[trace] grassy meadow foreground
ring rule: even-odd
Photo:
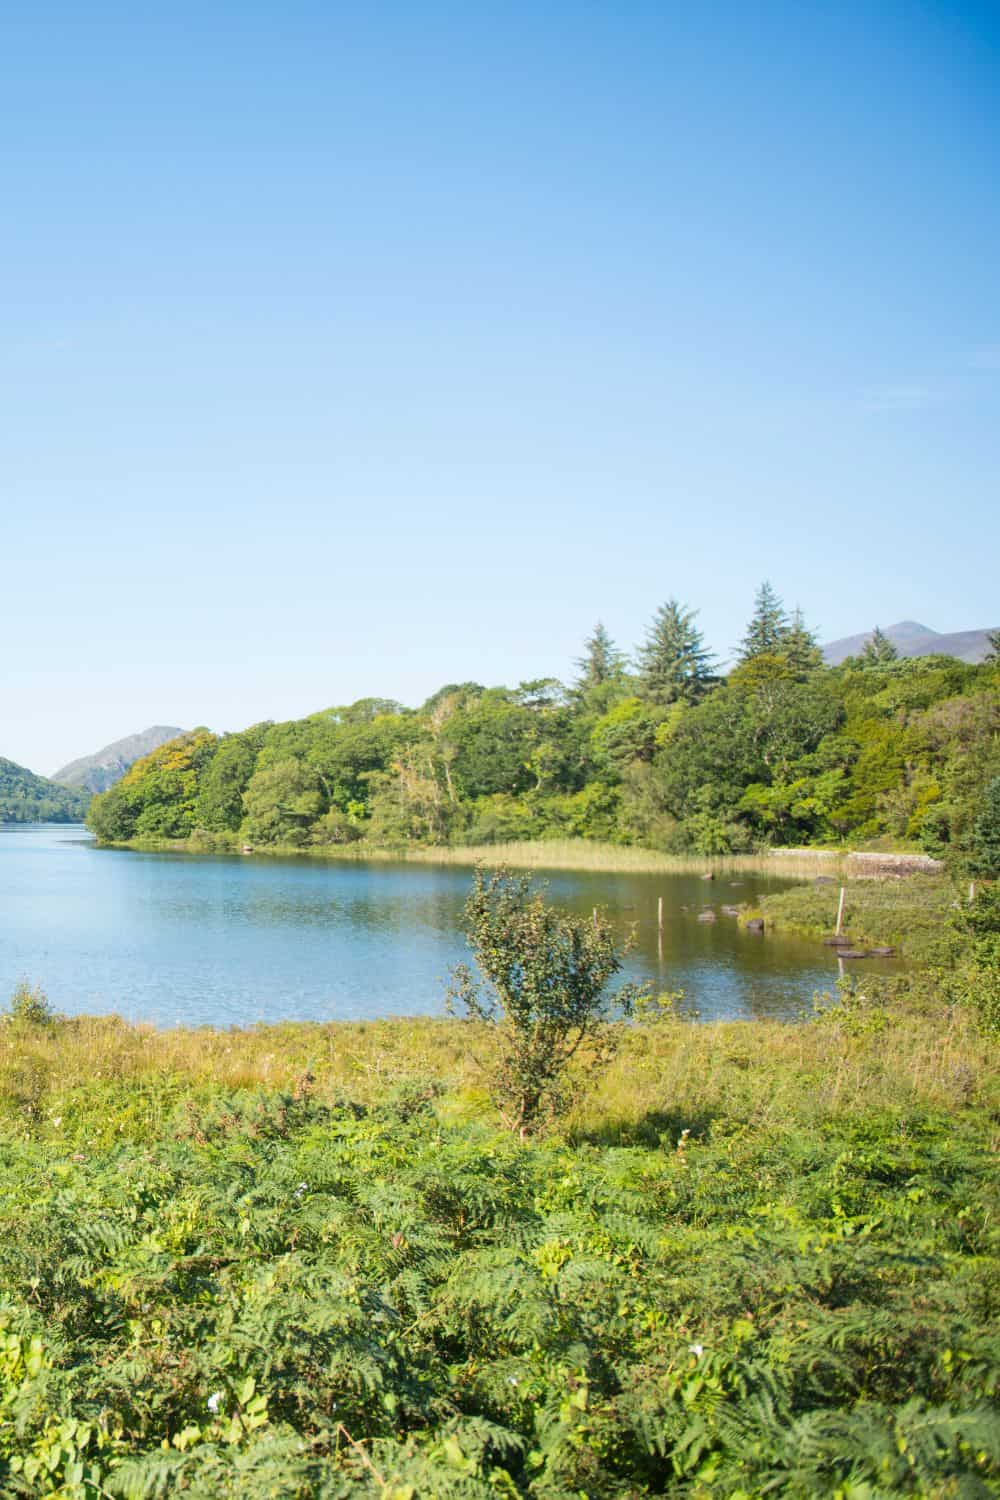
[[[489,1055],[489,1031],[454,1019],[158,1032],[100,1019],[50,1021],[27,1005],[0,1030],[0,1127],[4,1190],[0,1217],[0,1493],[93,1500],[103,1496],[463,1497],[817,1496],[974,1496],[1000,1493],[1000,1217],[1000,1102],[995,1049],[974,1006],[954,1002],[931,972],[917,967],[888,981],[861,977],[800,1023],[689,1024],[669,1011],[627,1029],[615,1062],[557,1129],[523,1143],[499,1127],[472,1054]],[[810,902],[830,900],[826,887],[778,896],[785,918],[808,926]],[[884,931],[886,901],[857,889],[851,899],[877,937]]]

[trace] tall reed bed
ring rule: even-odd
[[[803,878],[840,873],[848,856],[846,851],[796,849],[727,856],[675,855],[629,846],[608,844],[582,839],[553,839],[480,845],[382,848],[359,844],[337,849],[279,850],[259,852],[289,854],[302,853],[311,858],[431,864],[472,867],[481,864],[522,869],[591,871],[605,873],[728,873],[749,872]]]

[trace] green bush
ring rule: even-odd
[[[953,926],[966,940],[961,959],[954,973],[946,977],[952,998],[973,1007],[981,1028],[989,1036],[1000,1036],[1000,884],[980,886],[972,901],[958,909],[953,918]]]
[[[56,1019],[55,1013],[46,995],[38,985],[32,987],[27,980],[21,980],[16,986],[10,1002],[7,1019],[16,1025],[26,1027],[47,1027],[53,1025]]]
[[[592,922],[547,906],[540,891],[532,889],[531,878],[502,870],[491,875],[479,868],[465,906],[466,930],[484,985],[465,964],[455,970],[452,1000],[468,1018],[489,1028],[488,1060],[483,1063],[491,1096],[506,1126],[523,1137],[568,1108],[574,1092],[570,1066],[576,1058],[591,1076],[610,1062],[617,1044],[620,1019],[630,1015],[640,989],[626,983],[610,998],[604,993],[609,980],[621,969],[623,956],[610,923],[595,910]]]

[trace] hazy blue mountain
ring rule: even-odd
[[[90,755],[77,759],[55,773],[52,780],[66,787],[78,788],[94,794],[105,791],[119,780],[133,763],[184,732],[176,726],[154,726],[117,741]]]
[[[90,799],[89,792],[58,785],[9,760],[0,758],[0,822],[81,822]]]
[[[883,632],[893,643],[902,657],[912,657],[935,654],[949,655],[971,663],[981,662],[989,652],[989,632],[999,630],[1000,626],[989,627],[982,629],[941,634],[918,622],[907,620],[881,627]],[[859,654],[872,635],[872,629],[865,632],[828,643],[822,647],[825,660],[832,666],[842,662],[846,657]]]

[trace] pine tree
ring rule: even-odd
[[[970,865],[972,872],[990,878],[1000,876],[1000,777],[995,777],[990,781],[982,795],[979,814],[973,828],[973,855]]]
[[[702,634],[693,623],[698,612],[682,606],[676,599],[669,599],[658,611],[637,654],[641,694],[657,706],[667,706],[678,701],[697,701],[704,693],[712,678],[713,658],[705,647]]]
[[[1000,630],[992,632],[988,632],[987,637],[989,645],[989,649],[984,659],[984,664],[1000,665]]]
[[[899,654],[897,649],[890,639],[876,626],[872,635],[866,643],[860,657],[861,664],[866,667],[877,667],[886,665],[897,660]]]
[[[757,590],[753,615],[740,645],[740,662],[744,663],[760,655],[774,655],[783,650],[783,643],[789,627],[783,603],[769,582],[765,580]]]
[[[823,657],[814,632],[805,625],[801,609],[797,607],[793,612],[791,622],[783,637],[780,649],[797,675],[804,676],[822,666]]]
[[[619,680],[623,673],[625,664],[624,654],[618,650],[603,623],[599,621],[585,645],[585,654],[575,662],[579,670],[579,675],[574,685],[576,692],[581,695]]]

